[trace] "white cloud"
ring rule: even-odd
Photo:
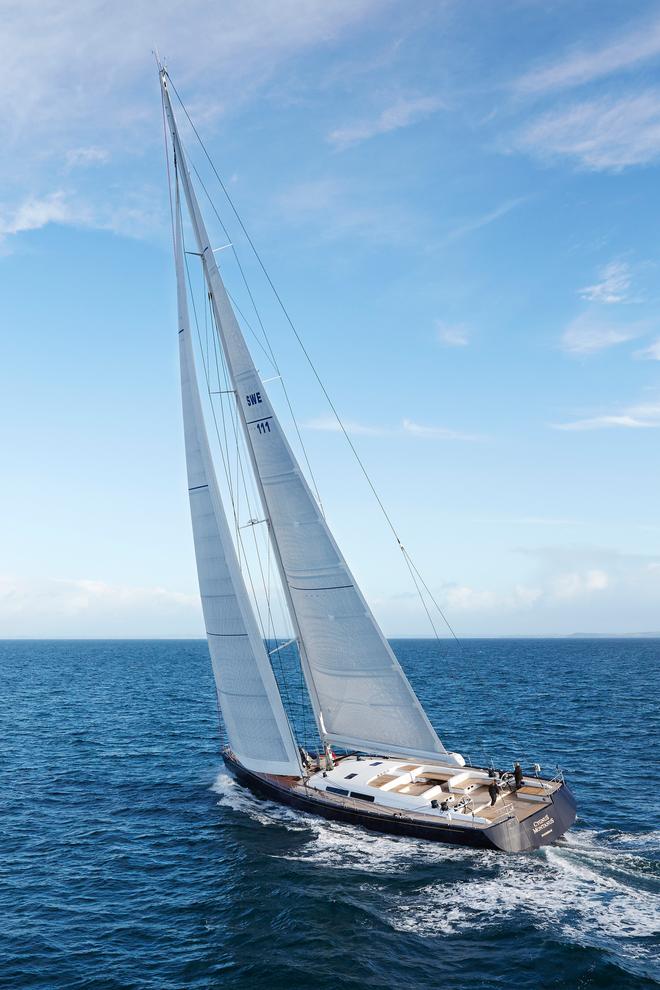
[[[599,415],[554,425],[555,429],[567,431],[583,431],[608,428],[622,428],[637,429],[660,428],[660,402],[646,402],[633,405],[616,412]]]
[[[546,607],[569,600],[589,597],[608,588],[610,584],[610,575],[600,567],[572,570],[563,570],[558,573],[548,572],[534,585],[517,583],[510,590],[496,591],[475,588],[465,585],[450,585],[445,588],[440,596],[449,612],[472,612],[477,613],[505,611],[511,613],[530,610],[540,604]]]
[[[24,200],[16,207],[0,211],[0,238],[26,231],[39,229],[50,223],[73,224],[81,224],[89,221],[89,214],[87,210],[71,201],[67,194],[60,190],[43,197],[31,197]]]
[[[434,595],[460,635],[529,635],[587,633],[614,634],[659,632],[660,558],[656,555],[632,554],[601,547],[559,545],[521,550],[520,554],[531,562],[531,571],[510,586],[496,589],[466,583],[446,585],[434,591]],[[423,616],[412,597],[405,603],[391,599],[388,605],[388,621],[397,610],[396,621],[409,625],[418,622],[418,634],[424,634]]]
[[[579,520],[569,518],[551,517],[527,516],[519,518],[513,521],[523,525],[542,526],[581,526],[584,524]]]
[[[531,608],[543,595],[543,589],[521,585],[515,585],[510,591],[498,592],[482,589],[476,589],[466,585],[448,585],[441,595],[445,606],[450,613],[458,612],[487,613],[505,611],[512,612]]]
[[[145,630],[152,630],[152,634],[167,637],[204,635],[198,597],[155,587],[134,587],[115,585],[88,579],[28,579],[0,575],[0,624],[6,637],[122,637],[143,636]]]
[[[369,139],[373,137],[406,127],[419,121],[436,112],[444,106],[442,100],[433,96],[421,96],[409,98],[401,97],[370,120],[365,120],[336,129],[328,135],[328,141],[340,149]]]
[[[660,361],[660,338],[659,338],[647,347],[636,352],[634,356],[649,360],[655,360]]]
[[[565,157],[574,159],[580,168],[596,171],[618,171],[628,166],[650,164],[660,158],[660,93],[656,88],[623,96],[606,96],[587,100],[545,113],[522,130],[516,141],[518,148],[542,158]]]
[[[157,121],[159,112],[156,73],[151,51],[156,44],[178,80],[189,91],[195,84],[197,100],[209,95],[217,105],[217,91],[225,94],[222,109],[254,92],[284,60],[307,49],[332,42],[346,30],[389,5],[368,0],[226,0],[219,6],[192,0],[183,5],[177,0],[163,0],[157,5],[139,0],[128,11],[120,6],[110,7],[102,0],[70,0],[65,6],[58,0],[23,0],[3,6],[3,33],[0,42],[0,82],[4,91],[0,118],[12,137],[22,132],[60,134],[65,130],[86,131],[93,122],[110,134],[118,119],[138,125],[146,119]]]
[[[598,569],[590,569],[583,573],[576,571],[560,574],[553,581],[551,592],[555,598],[562,599],[573,598],[606,589],[610,582],[608,575],[605,571]]]
[[[459,432],[443,426],[436,426],[422,425],[408,419],[404,419],[398,427],[385,427],[359,423],[354,421],[344,421],[345,431],[351,435],[359,435],[377,437],[396,437],[411,436],[430,439],[453,440],[478,440],[483,438],[477,436]],[[305,429],[319,431],[341,433],[341,428],[335,417],[330,416],[313,419],[304,424]]]
[[[404,419],[402,423],[403,432],[410,435],[424,438],[435,439],[458,440],[478,440],[482,439],[481,437],[464,433],[442,426],[431,426],[419,424],[408,419]]]
[[[586,50],[575,49],[564,57],[544,66],[539,66],[517,79],[513,87],[521,94],[539,94],[579,86],[621,71],[633,68],[644,62],[660,57],[660,20],[656,19],[636,26],[623,34],[619,32],[616,39],[603,45]]]
[[[313,225],[315,238],[335,239],[350,236],[380,243],[397,243],[412,238],[418,225],[417,217],[397,204],[389,203],[386,210],[377,197],[370,203],[373,193],[334,178],[325,177],[302,182],[288,188],[277,197],[276,204],[278,210],[290,224],[305,225],[311,221]]]
[[[443,245],[449,243],[475,231],[487,226],[503,217],[523,203],[527,201],[527,197],[518,197],[518,198],[507,200],[491,210],[459,225],[447,233],[442,240]]]
[[[342,421],[346,432],[352,435],[383,436],[391,435],[392,431],[385,428],[381,428],[359,423],[354,421]],[[341,433],[342,429],[337,419],[333,416],[314,418],[303,425],[307,429],[316,431]]]
[[[218,6],[202,0],[163,0],[157,4],[139,0],[128,8],[98,0],[11,0],[3,5],[0,38],[0,86],[4,95],[0,106],[3,146],[0,173],[6,212],[13,213],[26,198],[44,202],[61,186],[61,176],[75,177],[80,187],[70,189],[70,202],[86,202],[89,224],[130,233],[152,227],[152,206],[136,215],[135,199],[154,199],[160,212],[159,227],[166,225],[160,172],[157,199],[143,183],[154,149],[162,139],[157,74],[151,51],[156,44],[167,59],[177,86],[200,121],[233,112],[255,96],[286,61],[321,46],[331,45],[368,18],[384,16],[392,0],[225,0]],[[130,158],[135,167],[130,184],[109,175],[105,184],[84,184],[89,165],[109,163],[117,170]]]
[[[108,150],[94,146],[90,146],[71,149],[66,152],[66,161],[69,168],[80,167],[97,164],[103,164],[107,162],[110,156]]]
[[[644,324],[638,323],[620,324],[609,321],[596,312],[592,311],[587,311],[571,321],[564,331],[561,340],[562,349],[573,355],[588,355],[636,338],[645,332],[648,327]]]
[[[582,288],[579,292],[580,296],[587,301],[608,304],[624,303],[627,299],[632,277],[629,263],[615,260],[604,266],[599,273],[599,281],[592,285]]]
[[[118,200],[109,195],[93,204],[84,197],[60,190],[43,196],[28,197],[15,206],[0,208],[0,242],[12,235],[40,229],[50,224],[57,224],[80,227],[92,227],[131,237],[141,237],[158,229],[161,223],[160,198],[156,191],[144,190],[130,191]]]
[[[451,347],[465,347],[469,342],[469,330],[464,324],[448,324],[443,321],[437,320],[436,327],[438,338],[443,345]]]

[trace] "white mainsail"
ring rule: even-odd
[[[190,333],[183,259],[183,250],[178,189],[176,195],[175,252],[179,322],[179,340],[182,402],[190,509],[202,606],[219,703],[231,748],[241,763],[249,769],[265,773],[300,776],[301,771],[297,747],[244,583],[219,491],[207,436],[195,370],[194,353]]]
[[[373,616],[328,527],[290,447],[253,362],[220,275],[199,208],[180,141],[164,73],[161,77],[167,116],[181,178],[221,340],[246,437],[247,445],[269,524],[274,550],[300,649],[303,670],[321,736],[325,741],[365,751],[423,755],[451,761]]]

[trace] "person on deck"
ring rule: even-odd
[[[325,766],[326,770],[333,770],[335,766],[334,755],[332,752],[330,745],[326,741],[324,748],[325,762]]]
[[[492,779],[492,780],[488,788],[488,791],[491,798],[491,806],[495,805],[500,792],[499,786],[496,779]]]
[[[514,774],[515,788],[516,790],[521,788],[523,784],[523,772],[519,762],[515,762],[514,767]]]

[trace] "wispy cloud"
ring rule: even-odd
[[[625,262],[615,260],[604,266],[599,273],[599,281],[580,290],[579,295],[587,301],[608,304],[608,305],[625,302],[628,298],[628,292],[632,279],[630,265]]]
[[[405,434],[423,438],[433,439],[456,440],[464,440],[475,441],[483,439],[483,437],[465,433],[441,426],[431,426],[417,423],[405,418],[402,422],[402,429]]]
[[[95,636],[141,636],[146,628],[158,629],[161,636],[178,636],[203,635],[203,630],[198,597],[157,587],[139,587],[116,585],[92,579],[21,578],[9,575],[0,576],[0,622],[5,636]]]
[[[91,205],[89,223],[112,228],[113,220],[105,204],[112,189],[113,208],[131,212],[120,200],[128,197],[126,180],[83,185],[88,167],[105,163],[119,171],[130,157],[136,167],[129,186],[138,193],[150,166],[151,152],[159,140],[160,109],[155,69],[150,53],[155,43],[165,53],[179,88],[199,120],[235,111],[256,96],[286,61],[320,46],[331,46],[363,21],[383,16],[392,0],[328,0],[322,3],[293,0],[224,0],[219,7],[197,0],[182,5],[178,0],[163,0],[157,6],[138,2],[130,8],[130,31],[122,5],[109,6],[102,0],[24,0],[4,5],[0,46],[0,84],[3,95],[0,111],[3,139],[0,179],[7,210],[16,211],[28,192],[39,202],[51,197],[61,184],[61,176],[80,184],[73,192],[73,201],[85,195]],[[166,222],[161,186],[158,201],[164,227]]]
[[[462,622],[484,620],[486,633],[513,631],[530,634],[546,627],[561,635],[598,630],[612,634],[657,629],[657,602],[660,591],[660,561],[657,556],[630,554],[606,548],[576,545],[530,548],[519,551],[533,562],[533,573],[509,588],[489,589],[466,584],[448,584],[434,592],[451,616],[461,617]],[[503,629],[496,618],[501,616],[507,624]]]
[[[616,323],[603,317],[599,312],[587,311],[571,321],[564,331],[561,340],[562,349],[571,355],[589,355],[633,339],[640,336],[649,329],[646,323]]]
[[[112,193],[94,203],[81,196],[61,190],[42,196],[32,196],[23,200],[15,207],[0,208],[0,240],[6,252],[9,236],[41,229],[50,224],[101,229],[130,237],[139,237],[152,233],[161,226],[163,219],[160,209],[160,196],[155,190],[143,189],[122,196],[118,199]]]
[[[449,324],[443,321],[439,320],[435,322],[438,339],[444,346],[453,347],[463,347],[468,345],[470,336],[468,328],[463,324]]]
[[[288,57],[338,39],[347,30],[390,5],[376,0],[329,0],[323,3],[282,0],[272,3],[261,0],[226,0],[218,7],[194,0],[183,6],[176,0],[161,0],[156,11],[149,3],[132,5],[129,32],[121,9],[109,10],[104,0],[70,0],[65,6],[58,0],[24,0],[19,4],[5,5],[0,53],[0,79],[4,96],[0,116],[7,129],[5,140],[26,129],[34,137],[46,129],[51,136],[90,132],[90,124],[110,135],[119,119],[139,124],[157,118],[158,108],[154,106],[154,67],[149,53],[156,42],[167,58],[175,75],[197,89],[187,97],[201,100],[203,89],[215,105],[220,80],[228,106],[254,93]]]
[[[471,441],[484,439],[483,437],[460,432],[447,427],[419,424],[407,418],[402,420],[400,426],[377,426],[350,421],[343,421],[346,432],[352,435],[356,435],[391,438],[409,436],[428,439],[449,440],[464,440]],[[335,417],[322,417],[311,420],[304,424],[305,429],[327,432],[341,433],[341,428]]]
[[[628,166],[650,164],[660,158],[660,90],[650,89],[643,92],[634,92],[623,96],[611,95],[587,100],[547,112],[522,129],[516,140],[518,148],[541,158],[567,157],[574,160],[579,167],[594,171],[618,171]]]
[[[379,437],[391,435],[392,431],[385,428],[363,424],[350,420],[345,420],[343,423],[344,429],[351,435],[377,436]],[[342,429],[338,420],[333,416],[315,418],[303,424],[305,429],[316,431],[326,432],[341,433]]]
[[[278,213],[290,223],[302,226],[312,223],[315,238],[329,240],[350,236],[377,243],[399,243],[413,237],[418,227],[418,220],[412,212],[396,203],[389,203],[386,210],[372,189],[367,192],[344,181],[331,177],[323,177],[302,182],[286,189],[277,196],[275,204]]]
[[[16,207],[0,212],[0,238],[22,232],[39,229],[51,223],[77,224],[85,221],[88,217],[88,213],[79,205],[73,203],[64,191],[59,190],[43,197],[31,197],[24,200]]]
[[[614,412],[552,425],[554,429],[567,431],[583,431],[613,428],[638,429],[660,428],[660,402],[647,402],[635,404]]]
[[[536,67],[518,78],[514,84],[515,90],[522,94],[540,94],[578,86],[606,77],[614,73],[632,69],[645,62],[660,57],[660,19],[656,18],[650,21],[639,23],[625,33],[617,32],[617,38],[584,50],[575,49],[559,59]]]
[[[391,132],[414,124],[443,108],[443,100],[434,96],[408,97],[401,97],[374,117],[335,129],[328,136],[328,142],[340,149],[359,143],[379,135]]]
[[[505,216],[520,205],[527,201],[527,197],[519,197],[505,201],[493,209],[460,224],[451,230],[441,239],[441,243],[446,244],[461,238],[494,222]]]
[[[660,337],[647,347],[640,350],[635,353],[635,357],[636,357],[648,360],[655,360],[660,361]]]
[[[70,149],[66,152],[66,163],[69,168],[84,167],[89,165],[104,164],[109,160],[110,154],[106,149],[95,146],[89,146]]]
[[[582,526],[585,524],[580,520],[570,518],[546,516],[519,516],[499,517],[489,516],[487,517],[471,517],[469,522],[477,524],[489,526],[514,525],[541,527],[569,527]]]

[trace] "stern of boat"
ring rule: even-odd
[[[563,836],[576,820],[576,801],[568,785],[563,780],[557,789],[552,793],[550,801],[535,813],[520,822],[514,815],[493,825],[488,831],[488,837],[496,848],[508,852],[530,851],[552,843]]]

